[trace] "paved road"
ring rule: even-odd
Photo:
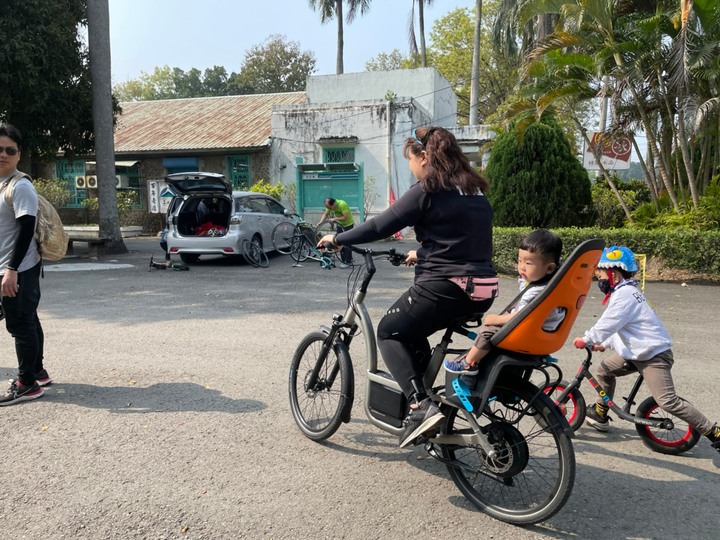
[[[84,270],[45,272],[41,313],[46,333],[46,366],[56,380],[42,400],[1,409],[0,435],[5,483],[0,491],[0,538],[92,539],[363,538],[473,537],[516,540],[543,538],[717,538],[720,501],[720,457],[705,440],[683,457],[664,456],[645,449],[631,425],[616,420],[609,436],[581,428],[574,441],[578,466],[573,496],[561,512],[538,527],[518,528],[495,521],[471,507],[450,480],[445,468],[418,449],[398,449],[394,438],[369,425],[357,405],[354,420],[323,445],[309,441],[298,432],[288,410],[286,377],[289,359],[300,338],[343,308],[348,270],[321,270],[315,263],[292,268],[290,258],[272,257],[269,269],[253,269],[240,262],[221,259],[201,261],[188,272],[147,271],[150,252],[160,253],[155,238],[128,239],[129,254],[101,260],[103,270],[89,270],[81,247],[77,258],[63,260],[60,268]],[[647,293],[675,340],[677,388],[713,419],[720,419],[717,391],[720,386],[716,334],[720,287],[649,283]],[[382,266],[370,302],[374,319],[411,281],[411,271]],[[4,332],[0,337],[0,377],[13,377],[15,364],[10,337]],[[577,322],[577,334],[601,313],[599,292],[590,299]],[[582,356],[568,346],[558,354],[565,372],[572,373]],[[497,306],[502,306],[514,296],[516,283],[508,278]],[[358,389],[363,387],[361,365],[356,371]],[[402,240],[393,244],[407,250],[412,244]]]

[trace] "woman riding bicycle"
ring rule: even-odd
[[[378,345],[385,363],[410,403],[410,412],[404,423],[404,430],[399,442],[401,447],[424,440],[444,418],[438,406],[429,399],[421,378],[432,353],[427,337],[446,327],[451,320],[487,311],[497,295],[496,271],[492,264],[492,209],[484,194],[488,187],[486,179],[471,166],[453,135],[443,127],[416,128],[404,144],[403,153],[417,182],[389,208],[373,219],[340,234],[323,236],[318,247],[330,243],[337,246],[365,243],[388,237],[406,227],[413,227],[421,248],[408,253],[406,264],[415,267],[414,285],[390,307],[378,325]]]

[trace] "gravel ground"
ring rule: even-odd
[[[4,452],[5,483],[0,491],[0,538],[90,539],[375,538],[437,537],[510,539],[569,538],[718,538],[719,456],[704,439],[690,452],[678,458],[654,453],[645,447],[630,424],[616,420],[607,436],[582,427],[574,440],[578,470],[573,494],[566,506],[546,523],[524,529],[501,523],[472,508],[452,482],[445,468],[418,448],[398,449],[396,439],[370,425],[362,414],[363,365],[356,356],[356,401],[353,420],[322,445],[303,438],[290,417],[287,394],[287,368],[295,346],[306,333],[329,321],[331,313],[343,310],[348,270],[322,270],[315,262],[292,268],[289,257],[273,256],[268,269],[255,269],[232,259],[203,259],[188,272],[147,271],[150,252],[160,253],[156,238],[127,239],[130,254],[104,258],[93,268],[79,245],[78,256],[61,261],[62,271],[46,270],[40,314],[46,332],[46,366],[55,381],[42,399],[0,409],[0,443]],[[646,292],[675,340],[677,389],[714,420],[720,420],[717,390],[720,386],[715,340],[720,287],[649,282]],[[411,271],[381,266],[368,301],[374,320],[412,281]],[[5,331],[0,336],[0,377],[14,377],[16,364],[11,338]],[[601,312],[600,293],[593,292],[578,320],[573,336],[592,324]],[[567,377],[572,374],[583,356],[568,345],[556,355]],[[498,310],[515,295],[516,281],[504,278]],[[402,250],[413,248],[411,241],[393,242]],[[582,390],[589,400],[591,387],[585,383]],[[630,387],[622,381],[618,393]]]

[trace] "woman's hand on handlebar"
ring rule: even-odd
[[[407,252],[407,253],[405,261],[405,265],[408,267],[414,266],[416,264],[417,260],[417,251],[415,250],[411,250]]]

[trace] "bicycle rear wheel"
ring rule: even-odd
[[[271,234],[271,241],[274,249],[281,254],[290,254],[293,239],[296,233],[297,228],[294,224],[287,222],[282,222],[275,226]]]
[[[321,332],[313,332],[306,336],[298,346],[292,360],[289,375],[289,396],[292,415],[299,428],[308,438],[318,441],[326,439],[335,433],[341,424],[346,406],[351,405],[353,380],[350,356],[346,346],[340,342],[335,343],[320,367],[317,380],[311,388],[308,384],[308,379],[317,364],[323,344],[327,336]]]
[[[482,428],[489,433],[498,455],[492,459],[477,445],[444,445],[440,447],[451,477],[464,495],[479,509],[495,518],[508,523],[519,525],[533,524],[547,519],[561,509],[570,496],[575,476],[575,459],[572,444],[561,423],[552,411],[556,406],[541,390],[526,381],[517,380],[507,384],[499,384],[492,390],[495,397],[477,419]],[[470,425],[459,409],[452,408],[448,417],[445,430],[447,434],[472,433]]]
[[[635,426],[637,431],[643,442],[647,447],[656,452],[671,455],[678,455],[689,450],[695,446],[701,437],[700,433],[686,422],[663,410],[652,397],[648,397],[637,407],[636,416],[640,418],[658,420],[671,419],[674,425],[672,430],[637,424]]]

